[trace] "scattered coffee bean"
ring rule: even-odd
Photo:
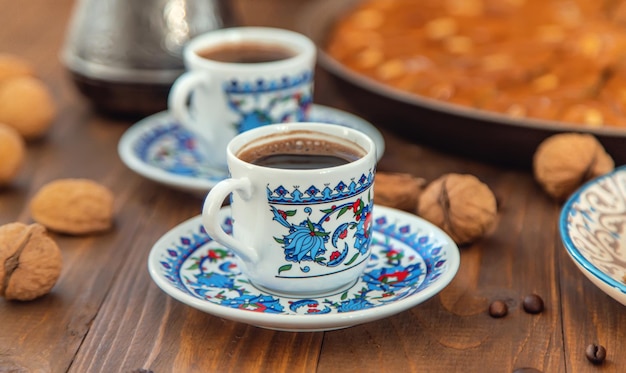
[[[535,314],[542,312],[544,308],[544,304],[543,299],[539,296],[535,294],[531,294],[526,296],[523,300],[523,306],[524,310],[528,313]]]
[[[500,300],[495,300],[490,304],[489,309],[489,314],[491,317],[498,318],[504,317],[508,312],[508,307],[506,303]]]
[[[588,345],[585,351],[587,359],[594,364],[599,364],[603,363],[606,358],[606,348],[600,345],[593,343]]]
[[[518,368],[513,371],[513,373],[543,373],[539,370],[531,367],[521,367],[523,368]]]

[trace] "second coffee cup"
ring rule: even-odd
[[[184,59],[187,71],[176,80],[169,94],[169,109],[174,118],[201,138],[211,148],[213,166],[226,169],[226,145],[235,136],[250,129],[269,124],[288,122],[301,122],[307,120],[313,97],[313,78],[316,48],[312,41],[303,35],[288,30],[262,27],[239,27],[211,31],[193,39],[185,48]]]

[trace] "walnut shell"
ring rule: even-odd
[[[47,131],[56,115],[56,107],[48,88],[39,80],[33,77],[26,76],[13,78],[0,82],[0,121],[14,128],[26,139],[32,139],[40,137]]]
[[[25,157],[26,147],[23,139],[15,129],[4,124],[0,123],[0,186],[8,183],[14,179],[22,165]]]
[[[466,244],[471,243],[489,233],[496,226],[497,210],[496,198],[488,186],[472,175],[450,173],[442,176],[429,184],[422,193],[418,202],[418,215],[433,223],[442,229],[458,244]]]
[[[44,227],[38,224],[27,225],[20,223],[10,223],[0,227],[0,295],[9,300],[31,300],[47,294],[54,286],[60,275],[62,268],[62,257],[60,249],[54,241],[47,235]]]
[[[51,230],[68,234],[79,235],[104,231],[111,228],[113,221],[113,207],[114,197],[110,190],[94,181],[86,179],[59,179],[46,184],[35,194],[30,203],[30,210],[33,219]]]
[[[564,133],[551,136],[543,141],[538,147],[533,158],[533,171],[536,180],[550,196],[560,201],[565,199],[585,182],[600,175],[610,172],[614,169],[614,161],[595,137],[589,134],[569,133]]]
[[[13,55],[4,53],[0,53],[0,82],[7,79],[22,76],[35,76],[35,71],[31,64],[23,58]]]
[[[421,178],[417,178],[409,174],[403,173],[388,173],[378,171],[375,176],[375,200],[376,204],[390,207],[413,212],[417,205],[418,198],[425,184],[425,180]]]

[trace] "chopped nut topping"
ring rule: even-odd
[[[362,10],[354,14],[353,21],[357,27],[364,29],[375,29],[379,27],[383,24],[384,20],[384,16],[379,12],[375,10],[371,9],[365,9],[367,10]]]
[[[390,60],[381,65],[377,70],[377,74],[380,79],[385,80],[390,80],[398,77],[404,74],[406,70],[405,65],[403,61],[398,59],[393,59],[395,60]]]
[[[532,86],[535,92],[539,93],[544,92],[555,89],[559,86],[559,79],[556,75],[552,74],[546,74],[537,78],[532,82]]]
[[[453,35],[457,32],[457,24],[454,18],[448,17],[443,17],[429,21],[424,27],[425,32],[428,37],[433,40],[440,40]]]

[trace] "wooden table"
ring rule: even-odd
[[[45,139],[29,143],[26,164],[14,183],[0,190],[0,225],[14,221],[31,222],[27,202],[42,185],[56,178],[75,177],[91,178],[106,185],[115,193],[115,228],[105,234],[82,237],[51,234],[63,251],[64,268],[60,279],[51,294],[31,302],[11,302],[0,299],[0,372],[248,372],[322,372],[435,371],[510,372],[527,366],[545,372],[625,371],[626,365],[626,313],[624,307],[591,284],[568,258],[558,235],[557,222],[560,206],[542,193],[528,170],[510,169],[447,155],[381,128],[388,147],[378,170],[406,172],[431,180],[447,172],[472,173],[488,184],[499,199],[499,223],[494,235],[461,250],[461,266],[455,279],[444,291],[419,306],[385,319],[337,331],[306,333],[279,332],[224,320],[199,311],[169,297],[151,281],[146,264],[149,250],[158,238],[174,226],[200,213],[201,199],[168,188],[134,174],[120,161],[116,149],[119,138],[134,121],[110,118],[95,113],[74,88],[58,58],[72,7],[72,0],[0,1],[0,52],[15,53],[31,61],[53,93],[60,112]],[[292,27],[294,16],[304,1],[241,0],[234,2],[243,23]],[[316,77],[316,102],[359,113],[357,107],[349,107],[322,70]],[[542,296],[547,307],[542,314],[530,315],[521,310],[521,297],[533,292]],[[594,341],[607,347],[607,362],[594,367],[585,357],[585,347]],[[505,299],[512,305],[506,318],[492,319],[485,310],[493,299]]]

